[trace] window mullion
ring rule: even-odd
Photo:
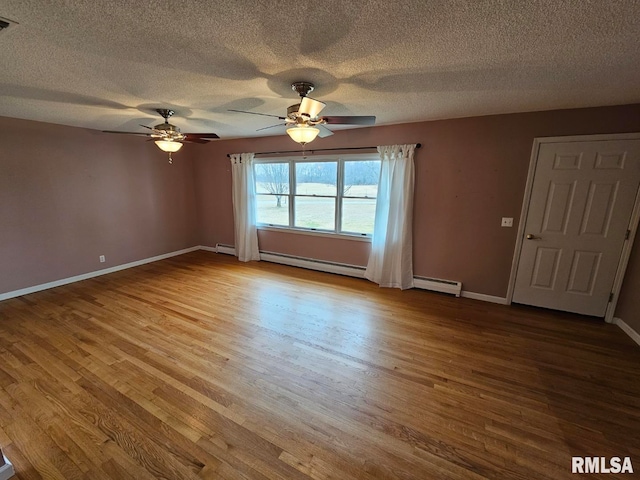
[[[289,159],[289,206],[288,204],[289,212],[289,226],[292,227],[294,226],[295,211],[295,197],[296,189],[295,162]]]
[[[335,203],[336,201],[335,210],[335,232],[342,232],[342,199],[344,188],[344,159],[338,159],[337,172],[338,177],[337,180],[337,189]]]

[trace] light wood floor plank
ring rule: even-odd
[[[382,289],[366,281],[264,263],[241,264],[231,257],[200,251],[0,303],[0,444],[15,465],[18,479],[270,479],[365,480],[388,479],[571,479],[571,456],[630,456],[640,472],[640,349],[616,327],[592,319],[531,308],[502,306],[426,292]]]

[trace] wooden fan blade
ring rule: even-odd
[[[146,133],[133,132],[113,131],[102,131],[102,133],[119,134],[132,135],[148,137],[151,135]]]
[[[187,137],[190,140],[194,138],[201,139],[218,139],[220,138],[217,134],[213,133],[184,133]]]
[[[261,128],[256,130],[257,131],[259,131],[271,128],[283,126],[289,125],[286,123],[282,124],[277,124],[266,127]]]
[[[334,124],[357,125],[375,125],[376,116],[327,116],[322,119],[328,124]]]
[[[250,114],[255,115],[267,116],[277,118],[281,120],[285,120],[287,118],[275,115],[261,113],[255,112],[246,111],[231,109],[227,111],[233,112]]]
[[[179,143],[191,143],[204,144],[209,143],[209,140],[196,138],[192,139],[185,138],[185,139],[179,141]],[[149,138],[147,141],[151,142],[152,141],[154,142],[158,140],[160,140],[156,138]]]
[[[320,133],[317,135],[321,138],[327,137],[333,135],[334,133],[322,124],[317,124],[319,125],[315,125],[315,128],[319,129]]]
[[[326,105],[325,103],[316,100],[308,97],[303,97],[300,103],[300,106],[298,110],[300,114],[308,115],[312,119],[317,117],[322,110]]]

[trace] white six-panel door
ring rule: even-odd
[[[604,141],[549,143],[540,145],[522,245],[513,294],[513,302],[596,316],[604,316],[609,300],[640,182],[640,140],[608,140]]]

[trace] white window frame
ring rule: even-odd
[[[343,200],[345,198],[363,199],[372,197],[360,197],[344,195],[344,171],[346,162],[361,161],[381,161],[376,152],[366,154],[328,155],[314,155],[306,158],[296,157],[270,157],[256,158],[253,164],[278,163],[287,163],[289,168],[289,193],[280,195],[287,198],[289,225],[282,225],[263,223],[257,223],[258,230],[282,231],[306,235],[325,236],[334,238],[339,237],[355,240],[370,242],[373,234],[352,232],[344,232],[338,229],[341,227]],[[318,163],[320,162],[337,162],[337,174],[336,195],[312,195],[296,194],[296,163]],[[298,227],[294,225],[295,219],[295,196],[300,197],[317,197],[335,199],[335,230]],[[276,194],[257,194],[274,196]],[[257,184],[257,174],[255,178]]]

